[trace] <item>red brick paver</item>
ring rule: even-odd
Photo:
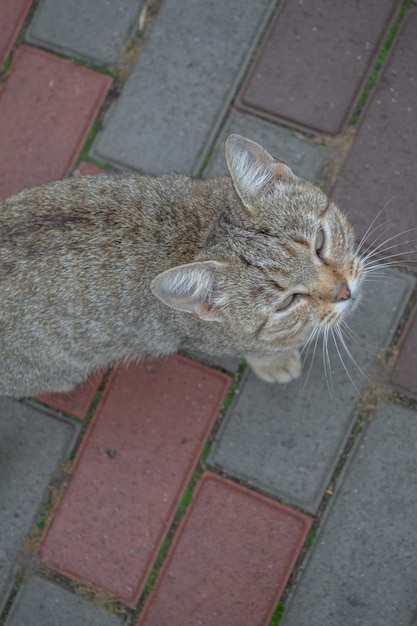
[[[23,23],[32,5],[32,0],[1,0],[0,7],[0,68],[4,64]]]
[[[267,626],[306,538],[311,522],[310,518],[221,477],[206,472],[198,486],[195,496],[178,531],[153,593],[148,600],[137,626],[250,626]]]
[[[410,396],[417,400],[417,374],[416,365],[417,343],[417,306],[413,312],[403,332],[400,342],[400,353],[395,367],[389,380],[397,390]]]
[[[338,133],[344,129],[353,111],[393,17],[402,4],[402,0],[368,0],[364,2],[336,2],[332,0],[310,0],[308,1],[289,1],[282,3],[255,61],[248,78],[237,101],[239,107],[265,117],[317,132]]]
[[[53,408],[80,419],[85,418],[104,376],[104,372],[99,372],[91,377],[84,383],[68,393],[59,393],[43,394],[36,397],[36,399]]]
[[[110,173],[110,170],[103,169],[92,163],[84,161],[81,161],[78,167],[74,173],[74,175],[81,176],[87,175],[106,174]]]
[[[93,422],[80,450],[68,490],[46,533],[40,554],[63,573],[76,579],[84,579],[110,591],[131,606],[136,603],[164,538],[168,531],[178,504],[217,416],[230,382],[228,376],[179,356],[147,362],[140,366],[134,364],[114,370],[107,386]]]
[[[417,260],[416,228],[417,123],[416,106],[417,84],[417,10],[410,12],[402,26],[372,98],[369,102],[355,141],[333,192],[334,198],[347,212],[355,228],[356,234],[361,238],[380,212],[376,223],[377,229],[368,236],[368,243],[375,249],[385,241],[388,255],[396,255],[391,260],[402,260],[398,253],[410,251],[403,260],[412,259]]]
[[[43,51],[27,46],[21,46],[15,56],[5,85],[0,95],[0,118],[8,121],[3,126],[0,147],[0,197],[6,197],[28,187],[65,176],[74,163],[111,84],[109,77],[78,66]]]

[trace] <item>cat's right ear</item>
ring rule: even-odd
[[[286,164],[270,155],[262,146],[237,134],[230,134],[225,143],[225,156],[227,165],[233,181],[234,186],[245,207],[252,211],[254,202],[259,199],[275,193],[290,183],[296,181],[297,177]]]
[[[223,317],[221,304],[224,300],[219,293],[218,282],[219,273],[224,269],[224,264],[214,261],[203,261],[177,266],[161,273],[155,277],[151,283],[151,290],[155,296],[167,305],[175,309],[189,313],[200,319],[207,321],[222,321]]]

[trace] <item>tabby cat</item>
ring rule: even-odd
[[[257,375],[266,381],[286,382],[300,375],[299,348],[322,330],[339,324],[357,303],[364,272],[363,261],[355,253],[353,230],[343,215],[321,190],[296,176],[289,167],[255,143],[238,135],[229,135],[224,152],[231,176],[202,180],[180,175],[155,177],[126,174],[114,174],[74,178],[42,185],[0,202],[1,218],[0,273],[1,286],[0,385],[1,394],[31,395],[43,392],[68,391],[103,366],[145,355],[197,350],[218,355],[244,356]]]

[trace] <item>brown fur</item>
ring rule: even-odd
[[[256,372],[266,380],[290,380],[301,372],[297,349],[307,341],[316,328],[338,323],[357,300],[364,268],[354,253],[352,229],[344,217],[319,189],[296,177],[286,165],[275,159],[255,143],[233,134],[226,143],[226,158],[232,178],[220,177],[205,181],[182,176],[145,177],[134,175],[108,175],[69,179],[44,185],[0,202],[1,237],[0,256],[1,305],[0,310],[0,393],[25,395],[70,389],[100,367],[144,354],[164,354],[180,350],[196,349],[215,354],[246,356]],[[323,228],[325,242],[319,254],[316,249]]]

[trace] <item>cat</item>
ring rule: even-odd
[[[345,217],[320,189],[297,177],[288,166],[254,142],[234,133],[226,139],[225,156],[230,176],[201,180],[182,175],[146,176],[131,174],[109,174],[66,179],[26,190],[0,202],[1,235],[0,258],[0,394],[26,396],[70,390],[100,368],[144,355],[161,355],[179,351],[200,351],[213,354],[244,357],[257,375],[265,381],[288,382],[301,373],[300,347],[321,331],[339,323],[355,308],[360,296],[365,267],[355,251],[353,230]]]

